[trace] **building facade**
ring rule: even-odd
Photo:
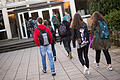
[[[87,6],[86,8],[87,5],[83,7],[79,7],[79,3],[83,3],[86,4],[88,0],[0,0],[0,40],[7,39],[11,39],[15,38],[24,39],[28,38],[27,33],[26,25],[26,21],[27,21],[29,17],[33,17],[37,18],[38,17],[42,17],[43,19],[47,19],[51,20],[52,16],[53,16],[53,12],[57,13],[59,16],[59,20],[62,21],[62,17],[64,16],[65,9],[67,12],[67,9],[73,18],[73,16],[74,14],[79,11],[82,15],[87,14],[87,8],[86,10]]]

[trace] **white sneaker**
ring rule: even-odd
[[[56,72],[54,70],[52,73],[52,76],[55,76],[56,74]]]
[[[108,66],[107,69],[110,71],[112,71],[112,66]]]
[[[47,73],[47,71],[42,69],[43,74],[44,73]]]
[[[88,68],[84,65],[84,70],[83,72],[85,75]]]
[[[84,64],[84,69],[83,73],[86,74],[86,72],[89,76],[90,74],[89,68],[87,68]]]

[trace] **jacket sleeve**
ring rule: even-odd
[[[48,32],[50,39],[50,44],[52,44],[52,42],[53,38],[49,28],[46,28],[47,33]]]
[[[86,32],[85,34],[87,37],[88,42],[89,40],[89,32],[86,24],[85,28]]]
[[[34,32],[34,40],[37,46],[40,46],[39,35],[39,30],[38,32],[37,27]]]
[[[76,36],[75,29],[72,29],[72,39],[73,47],[75,48],[76,47],[75,42]]]

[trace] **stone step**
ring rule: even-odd
[[[22,49],[36,46],[36,45],[33,40],[34,39],[27,39],[25,40],[18,40],[6,41],[0,45],[0,53],[11,51]]]

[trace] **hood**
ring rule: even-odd
[[[45,29],[45,25],[42,25],[42,24],[36,27],[40,28],[38,29],[44,30]]]

